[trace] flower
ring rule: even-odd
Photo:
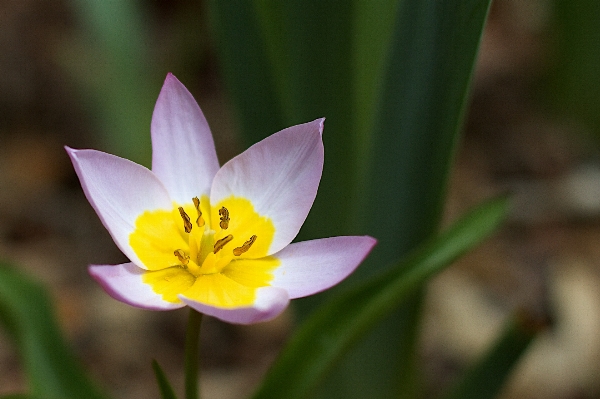
[[[292,299],[311,295],[333,286],[349,275],[372,249],[376,241],[368,236],[333,237],[291,244],[308,214],[316,195],[323,167],[322,119],[284,129],[254,145],[219,168],[211,132],[204,116],[191,94],[172,74],[168,74],[155,106],[151,124],[153,153],[151,170],[125,159],[95,150],[78,150],[66,147],[87,198],[119,248],[132,262],[118,265],[91,265],[88,271],[112,297],[130,305],[151,310],[168,310],[186,306],[228,322],[246,324],[269,320],[281,313]]]

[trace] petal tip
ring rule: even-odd
[[[179,80],[173,73],[169,72],[168,72],[166,76],[165,80],[163,84],[163,88],[166,86],[175,85],[179,85],[183,86],[183,85]]]
[[[322,117],[324,118],[317,119],[318,122],[319,120],[319,130],[321,134],[323,133],[325,120],[326,118]]]
[[[321,118],[319,118],[313,121],[308,123],[310,125],[314,124],[318,125],[317,129],[320,135],[322,136],[324,128],[325,119],[327,118],[323,117]]]
[[[362,257],[356,266],[357,267],[362,263],[371,252],[378,242],[378,240],[373,237],[366,235],[362,236],[355,236],[355,238],[363,241],[355,243],[355,248],[360,249],[362,253]]]
[[[376,238],[366,235],[364,236],[363,236],[370,244],[370,251],[378,242],[378,240]]]
[[[68,146],[64,146],[64,148],[67,153],[72,160],[76,155],[79,150],[72,148]]]

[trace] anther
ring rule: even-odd
[[[186,233],[190,233],[192,229],[192,224],[190,220],[190,218],[184,210],[183,207],[178,207],[179,211],[184,223],[184,228]]]
[[[223,230],[228,229],[229,222],[230,220],[229,216],[229,212],[226,207],[222,207],[219,211],[220,219],[220,226]]]
[[[213,253],[215,253],[215,254],[219,251],[228,243],[232,240],[233,240],[233,236],[231,234],[215,242],[213,249]]]
[[[236,256],[239,256],[248,251],[255,241],[256,241],[257,237],[256,235],[252,235],[249,240],[248,240],[240,247],[235,248],[232,253]]]
[[[179,249],[178,249],[174,251],[174,254],[178,259],[181,263],[182,265],[186,266],[189,262],[190,257],[183,252],[183,250]]]
[[[196,223],[198,227],[201,227],[205,225],[205,222],[203,218],[202,217],[202,213],[200,209],[200,199],[199,201],[198,197],[194,197],[193,200],[193,202],[198,214],[198,216],[196,220]]]

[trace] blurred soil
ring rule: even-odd
[[[600,169],[598,145],[574,122],[546,112],[535,96],[547,64],[547,11],[542,0],[496,1],[484,37],[464,139],[451,180],[446,219],[448,223],[482,200],[507,191],[514,197],[510,221],[499,234],[435,279],[430,286],[423,335],[423,367],[433,394],[452,381],[453,377],[494,340],[506,318],[518,308],[553,323],[533,345],[503,394],[503,398],[591,398],[599,396],[600,348]],[[63,35],[74,35],[73,15],[64,2],[24,0],[0,2],[0,228],[0,259],[6,259],[49,286],[65,333],[94,377],[119,398],[158,398],[149,362],[156,358],[177,386],[181,386],[186,311],[154,312],[140,311],[112,300],[87,276],[87,264],[111,264],[125,261],[84,197],[62,146],[93,147],[92,118],[78,101],[77,89],[53,59],[51,47]],[[249,393],[278,351],[291,327],[289,312],[273,322],[249,327],[230,326],[205,317],[202,334],[202,388],[207,399],[240,398]],[[198,73],[206,86],[194,93],[210,121],[220,119],[225,142],[235,137],[212,54]],[[22,390],[25,382],[19,367],[19,360],[8,338],[0,334],[0,395]]]

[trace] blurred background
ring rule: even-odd
[[[494,0],[484,32],[463,134],[451,174],[444,219],[449,222],[482,200],[509,191],[514,198],[509,222],[494,238],[444,272],[428,286],[419,347],[420,361],[428,394],[438,393],[494,340],[507,316],[516,308],[551,318],[551,328],[539,336],[518,366],[503,393],[502,398],[594,398],[600,396],[600,194],[600,106],[596,97],[600,92],[600,5],[593,0]],[[240,136],[240,122],[228,94],[219,57],[219,39],[211,29],[208,6],[203,0],[98,2],[81,0],[4,0],[0,2],[0,255],[50,287],[65,334],[95,378],[118,398],[159,397],[149,363],[156,357],[177,386],[181,386],[186,311],[158,313],[138,310],[112,300],[87,276],[87,265],[119,263],[125,261],[85,199],[63,147],[100,149],[149,165],[151,112],[167,72],[173,72],[194,95],[209,122],[222,163],[247,148]],[[239,398],[249,395],[291,331],[295,318],[293,309],[272,322],[248,327],[231,326],[206,318],[202,334],[202,388],[207,399]],[[0,395],[25,389],[25,380],[11,342],[0,333]]]

